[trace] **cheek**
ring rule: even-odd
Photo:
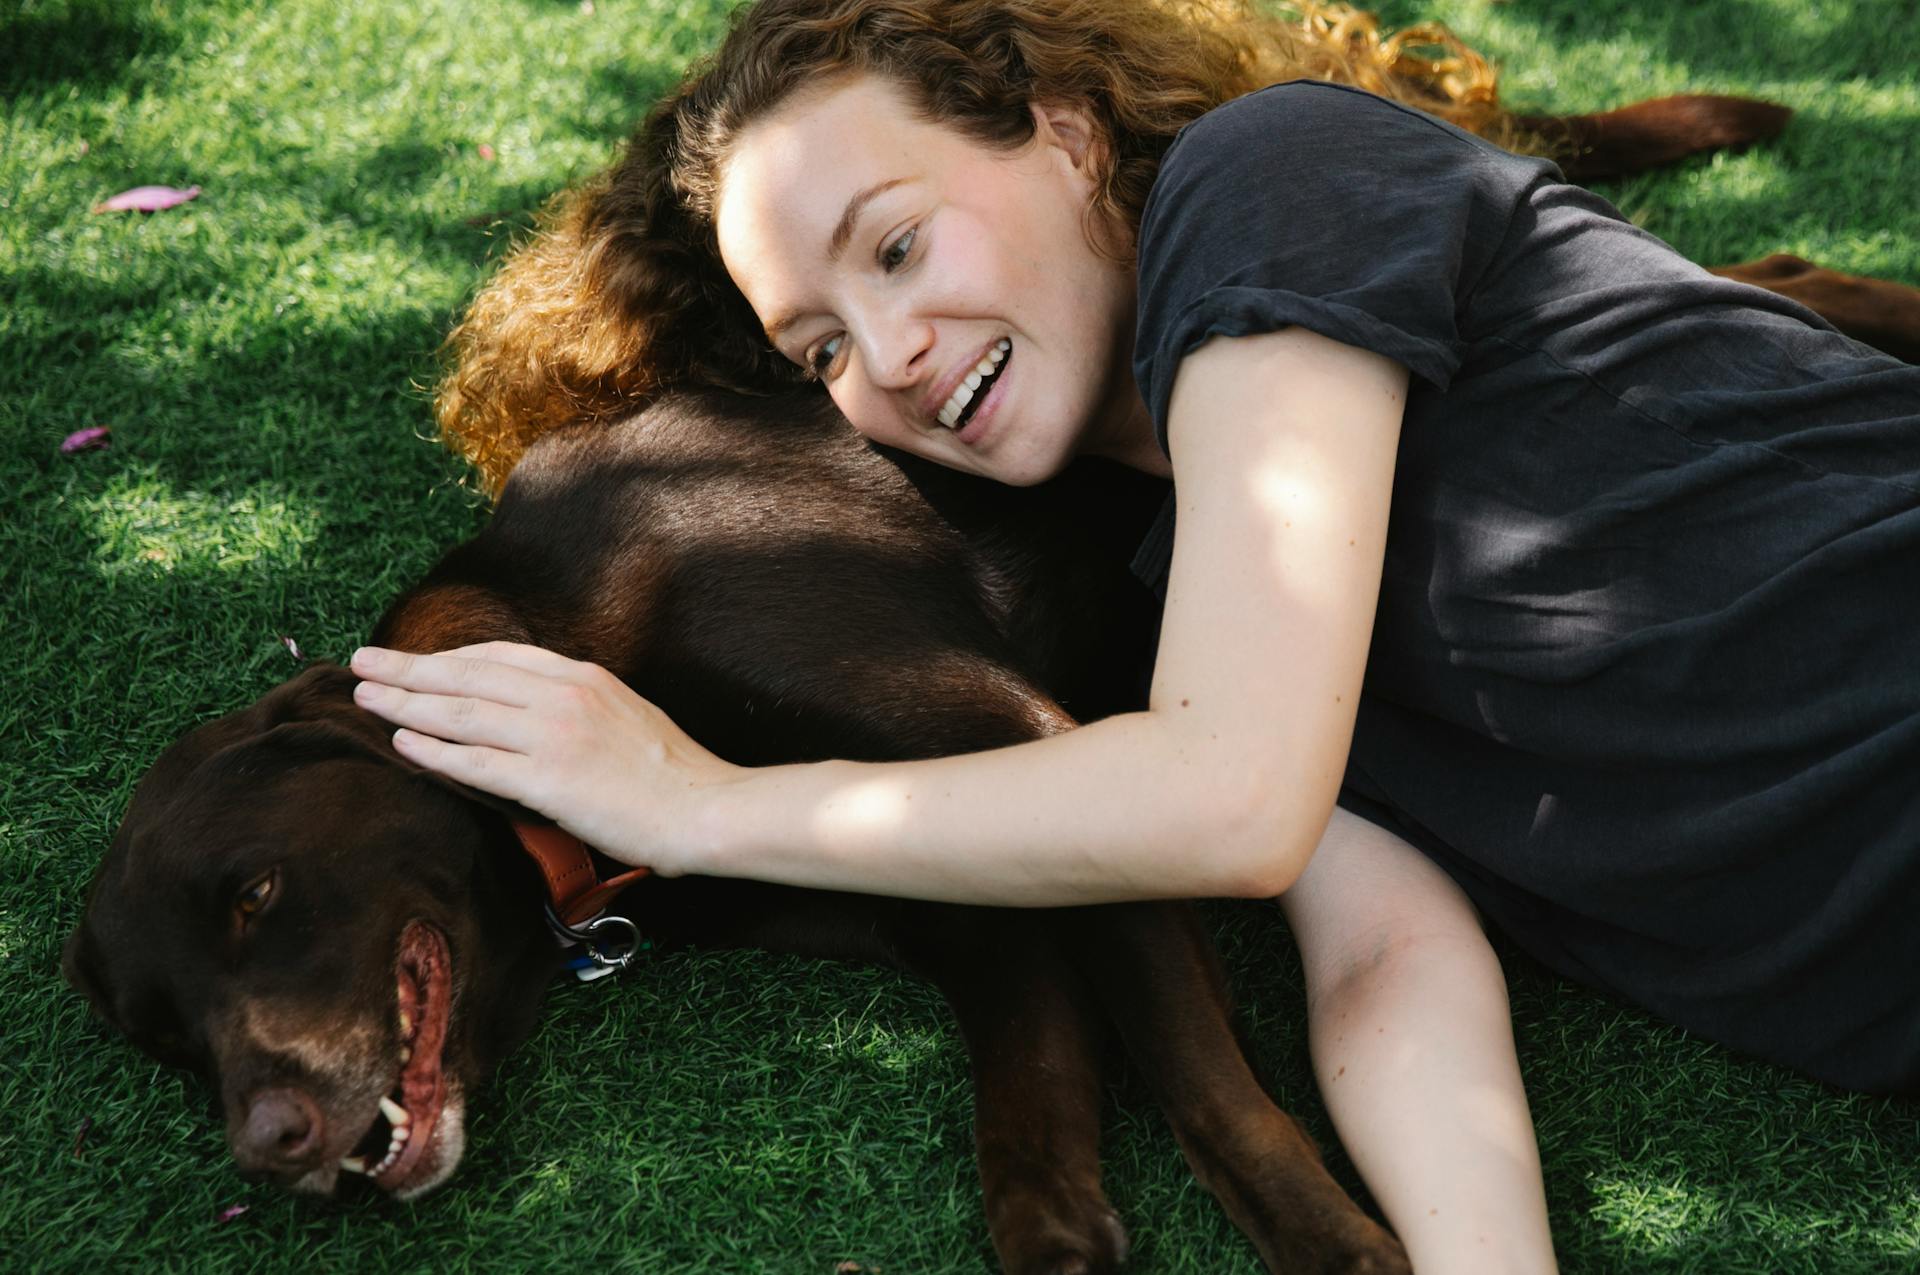
[[[835,405],[861,435],[871,441],[891,445],[902,445],[898,436],[902,431],[892,413],[886,410],[886,405],[879,395],[867,391],[859,381],[857,371],[850,369],[828,384],[828,394]]]

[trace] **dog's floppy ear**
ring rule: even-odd
[[[392,745],[393,724],[360,707],[352,698],[352,689],[361,680],[342,666],[320,662],[279,687],[255,707],[259,713],[260,745],[278,753],[317,759],[358,753],[369,755],[436,784],[519,822],[547,823],[518,804],[466,786],[406,759]]]
[[[88,1001],[98,1017],[111,1022],[110,1006],[84,920],[69,934],[63,946],[61,966],[64,979]]]

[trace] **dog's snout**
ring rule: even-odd
[[[295,1089],[283,1088],[259,1091],[250,1100],[245,1120],[233,1137],[233,1153],[242,1170],[279,1176],[305,1173],[315,1168],[325,1142],[324,1118],[317,1104],[307,1094]]]

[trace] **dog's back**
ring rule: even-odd
[[[617,427],[575,427],[544,437],[518,466],[486,531],[450,554],[376,626],[375,643],[422,650],[510,636],[608,666],[714,750],[745,765],[819,757],[891,759],[1009,743],[1066,723],[1009,714],[1008,674],[1045,688],[1082,721],[1133,704],[1151,658],[1152,608],[1114,539],[1152,514],[1160,486],[1109,466],[1087,466],[1042,489],[1014,490],[871,449],[818,394],[757,400],[691,394],[664,401]]]

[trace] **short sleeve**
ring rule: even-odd
[[[1553,165],[1512,155],[1437,119],[1352,88],[1304,81],[1278,85],[1229,102],[1186,127],[1169,150],[1143,212],[1138,251],[1139,304],[1134,352],[1136,378],[1165,449],[1168,405],[1180,359],[1210,337],[1251,335],[1295,325],[1396,360],[1424,380],[1444,390],[1463,359],[1462,310],[1476,280],[1498,251],[1516,207],[1533,184],[1558,177]]]

